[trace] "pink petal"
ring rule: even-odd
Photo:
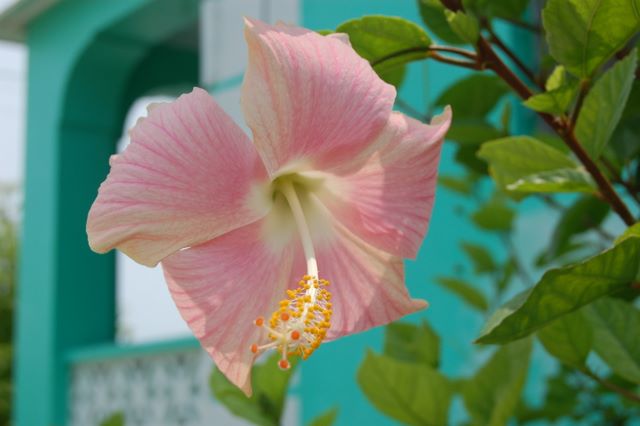
[[[278,307],[278,301],[285,297],[285,291],[291,281],[290,277],[294,255],[291,245],[277,252],[263,242],[261,236],[263,220],[255,223],[228,233],[205,244],[180,251],[163,260],[162,264],[170,292],[182,316],[208,353],[212,356],[217,366],[231,382],[240,388],[249,396],[252,392],[250,372],[255,356],[250,350],[250,344],[264,342],[263,330],[252,323],[259,316],[267,317]]]
[[[330,195],[322,197],[324,202],[335,217],[351,231],[368,243],[380,249],[401,257],[414,258],[426,234],[433,205],[437,180],[437,172],[442,142],[451,120],[451,112],[448,107],[443,114],[433,119],[431,124],[427,125],[398,113],[392,114],[385,128],[371,148],[364,154],[364,166],[356,160],[329,170],[339,176],[337,185],[329,186]]]
[[[140,263],[151,266],[166,256],[182,248],[200,243],[256,220],[266,213],[248,206],[247,199],[253,184],[266,178],[266,172],[252,144],[244,133],[204,90],[195,88],[192,93],[182,96],[174,102],[155,106],[148,117],[138,122],[131,132],[131,143],[122,154],[112,158],[110,174],[100,188],[98,196],[89,213],[87,231],[92,249],[98,252],[105,252],[116,247]]]
[[[395,89],[381,80],[366,61],[356,54],[343,37],[325,37],[305,29],[287,26],[270,26],[256,20],[247,20],[245,34],[249,48],[249,62],[243,86],[242,103],[246,120],[253,133],[256,146],[268,170],[272,174],[285,165],[294,161],[307,161],[318,169],[348,159],[369,145],[385,125],[390,113],[395,96]]]
[[[317,257],[320,277],[331,281],[328,289],[332,294],[333,314],[327,338],[333,339],[394,321],[406,315],[427,307],[427,303],[423,300],[411,299],[404,283],[403,263],[401,259],[369,245],[340,225],[336,223],[336,233],[331,239],[317,248]]]

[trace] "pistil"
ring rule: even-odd
[[[309,228],[304,213],[303,209],[293,184],[289,181],[284,181],[279,187],[288,202],[297,226],[306,260],[307,272],[298,283],[298,287],[294,290],[287,290],[287,298],[281,301],[279,309],[273,313],[267,326],[264,318],[260,317],[255,320],[255,325],[266,330],[269,342],[262,345],[254,344],[249,349],[256,354],[269,349],[275,349],[282,354],[278,364],[283,371],[291,367],[287,356],[298,355],[305,359],[315,351],[324,339],[328,330],[332,313],[331,296],[326,287],[330,285],[327,280],[319,278],[317,262]]]

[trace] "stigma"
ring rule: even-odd
[[[284,371],[290,368],[291,364],[289,360],[289,356],[299,356],[306,359],[318,348],[324,339],[329,328],[332,313],[331,294],[327,289],[329,281],[308,274],[303,276],[295,290],[287,290],[287,298],[279,302],[279,307],[271,316],[267,323],[264,317],[259,317],[253,322],[257,326],[264,329],[264,344],[253,343],[250,349],[255,355],[271,349],[278,351],[281,355],[277,365]]]

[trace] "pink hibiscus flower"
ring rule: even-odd
[[[253,136],[253,143],[205,91],[198,88],[170,103],[157,106],[131,130],[131,143],[123,153],[111,158],[111,170],[89,213],[87,231],[91,248],[100,254],[116,247],[139,263],[152,266],[161,261],[168,286],[181,315],[222,372],[247,394],[251,394],[250,369],[258,353],[271,348],[281,352],[280,368],[288,368],[291,354],[308,357],[324,339],[333,339],[390,322],[427,306],[426,301],[410,299],[404,283],[402,258],[414,258],[426,232],[433,204],[440,148],[452,116],[448,108],[428,126],[392,110],[396,90],[381,80],[366,61],[356,54],[345,35],[322,36],[306,29],[247,20],[245,31],[249,49],[249,63],[243,84],[242,107]]]

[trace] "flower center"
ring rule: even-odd
[[[273,348],[282,354],[278,364],[281,369],[285,370],[290,368],[289,356],[298,355],[305,359],[309,357],[319,346],[325,337],[330,325],[330,321],[332,313],[331,295],[326,288],[329,284],[327,280],[319,278],[317,262],[309,228],[298,196],[291,181],[284,181],[278,186],[288,203],[296,223],[306,259],[307,269],[307,274],[303,276],[295,290],[287,290],[287,298],[281,301],[279,308],[272,315],[267,325],[263,317],[259,317],[254,321],[255,325],[265,329],[267,343],[260,345],[256,343],[251,345],[250,350],[255,354]]]

